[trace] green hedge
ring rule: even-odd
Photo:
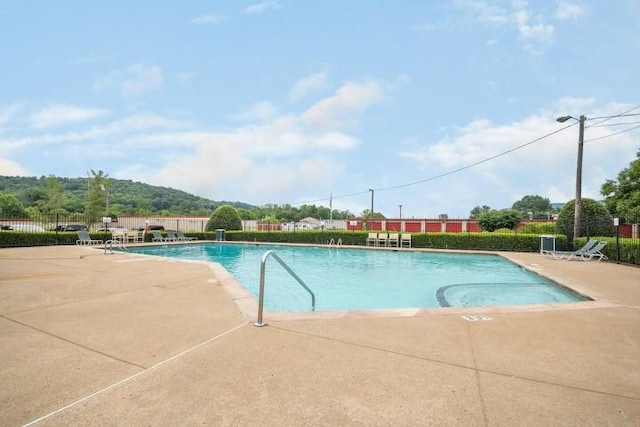
[[[525,234],[521,233],[503,234],[486,232],[488,233],[412,233],[412,247],[419,248],[448,249],[500,251],[535,252],[540,250],[540,237],[536,234]],[[228,231],[225,240],[233,241],[320,244],[326,244],[332,239],[336,242],[341,239],[344,245],[366,245],[368,232],[328,231],[280,232],[281,231],[262,232]],[[556,249],[561,250],[568,250],[568,245],[565,235],[556,235]]]
[[[412,233],[412,247],[419,248],[499,251],[528,252],[538,252],[540,247],[540,238],[538,234],[515,233],[511,234],[489,233]],[[328,244],[332,238],[336,243],[340,239],[344,245],[352,245],[365,246],[368,232],[336,231],[320,231],[286,232],[277,231],[263,232],[226,231],[226,240],[231,241],[289,243],[314,244]],[[76,232],[54,232],[36,233],[0,230],[0,247],[50,246],[55,245],[74,245],[78,237]],[[640,240],[620,238],[620,262],[640,265]],[[608,243],[602,251],[610,260],[615,262],[617,253],[616,239],[611,237],[594,237]],[[199,241],[216,239],[216,232],[206,232],[204,233],[184,233],[189,237],[196,237]],[[556,250],[569,250],[569,244],[565,235],[556,235]],[[91,233],[91,238],[105,241],[111,239],[111,234],[100,231]],[[588,238],[577,238],[577,247],[583,246]],[[153,234],[145,233],[145,242],[151,242]]]
[[[49,232],[39,233],[15,231],[0,230],[0,247],[15,247],[38,246],[65,245],[74,245],[78,239],[78,232]],[[107,240],[111,238],[111,233],[99,232],[92,232],[90,235],[92,239],[103,240]]]

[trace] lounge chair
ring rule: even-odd
[[[553,257],[555,259],[565,259],[570,257],[570,256],[582,253],[594,247],[598,242],[598,240],[590,239],[584,246],[574,251],[569,251],[541,250],[541,253],[544,255]]]
[[[400,246],[402,247],[406,247],[411,248],[412,244],[411,239],[411,234],[407,234],[403,233],[401,236]]]
[[[604,259],[609,259],[606,255],[601,252],[601,249],[607,245],[607,242],[603,241],[599,241],[596,245],[589,249],[578,253],[571,254],[567,259],[568,260],[579,259],[585,261],[589,261],[596,258],[598,262]]]
[[[179,241],[179,239],[176,233],[173,231],[168,230],[167,232],[166,241]]]
[[[399,245],[399,234],[397,233],[390,233],[388,236],[387,244],[391,247],[391,246],[398,247]]]
[[[152,238],[152,242],[164,242],[171,241],[167,238],[162,236],[161,232],[157,230],[150,230],[153,236]]]
[[[377,233],[369,233],[367,238],[366,241],[366,245],[369,246],[376,246],[377,244]]]
[[[184,232],[180,231],[177,231],[177,237],[179,241],[192,241],[197,240],[197,237],[189,237],[185,236]]]
[[[91,239],[89,232],[86,230],[79,230],[78,233],[78,240],[76,240],[76,245],[86,245],[90,246],[101,245],[104,243],[103,240],[95,239]]]

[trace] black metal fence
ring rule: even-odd
[[[75,232],[79,229],[88,229],[91,233],[107,232],[111,229],[139,229],[149,225],[162,226],[168,230],[204,233],[207,218],[171,217],[153,217],[149,220],[142,217],[124,217],[108,223],[88,221],[84,215],[43,214],[35,213],[21,217],[13,217],[0,210],[0,232],[20,231],[31,233],[23,246],[38,245],[65,244],[69,239],[56,237],[58,233]],[[315,229],[351,231],[381,231],[420,234],[428,235],[438,233],[470,234],[487,232],[474,219],[451,219],[447,218],[425,219],[348,219],[341,223],[334,220],[329,228],[320,220],[312,226],[301,228],[295,226],[264,230],[276,232],[302,233]],[[623,260],[640,265],[640,217],[616,224],[610,217],[590,217],[584,214],[581,220],[580,235],[581,239],[575,240],[579,246],[583,240],[590,238],[599,238],[608,242],[607,254],[611,260],[621,259],[621,250]],[[567,235],[567,241],[572,242],[573,222],[561,224],[554,221],[534,220],[521,222],[515,229],[503,228],[489,231],[495,235]],[[12,238],[4,239],[4,246],[20,246],[19,240]],[[248,227],[245,231],[251,231]]]

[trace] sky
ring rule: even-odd
[[[111,177],[173,188],[214,200],[239,201],[252,204],[315,204],[359,214],[372,206],[387,217],[467,217],[476,205],[505,209],[527,195],[539,195],[559,204],[575,197],[580,115],[585,115],[582,197],[601,199],[600,186],[629,165],[640,148],[640,84],[640,3],[636,0],[541,0],[531,1],[451,0],[359,1],[329,0],[184,0],[177,2],[114,0],[106,2],[30,0],[4,0],[0,5],[0,175],[84,177],[92,170],[102,170]],[[568,115],[574,118],[559,124],[555,118]]]

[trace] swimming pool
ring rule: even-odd
[[[560,286],[497,255],[351,249],[339,249],[323,247],[299,247],[268,245],[199,243],[182,245],[158,245],[128,249],[132,252],[167,257],[218,262],[242,284],[257,300],[259,291],[259,274],[261,258],[267,250],[272,250],[316,293],[316,311],[389,309],[398,308],[495,306],[584,301],[589,299]],[[268,259],[265,278],[265,309],[272,312],[310,311],[311,307],[310,295],[277,263]]]

